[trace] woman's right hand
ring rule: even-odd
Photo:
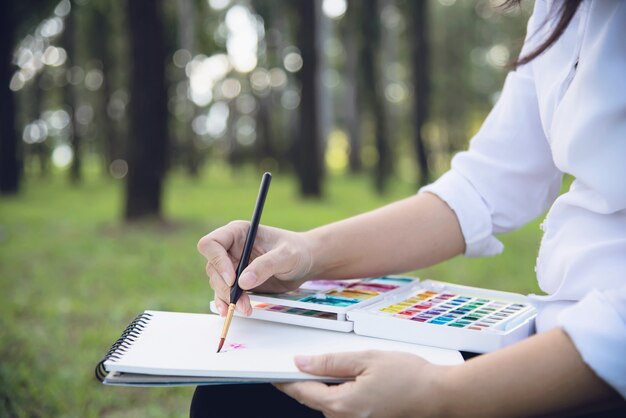
[[[284,292],[296,289],[305,281],[312,268],[313,262],[312,250],[308,239],[301,233],[260,225],[256,237],[252,250],[249,264],[242,273],[239,279],[239,286],[244,290],[252,289],[264,292]],[[201,238],[197,246],[198,250],[207,260],[206,271],[215,294],[215,302],[218,310],[223,317],[226,313],[230,297],[230,290],[234,283],[236,271],[250,224],[246,221],[233,221]],[[244,292],[236,304],[238,312],[249,315],[253,312],[248,295]]]

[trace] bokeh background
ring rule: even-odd
[[[231,220],[250,218],[262,171],[273,171],[274,178],[263,217],[265,224],[302,231],[368,210],[409,195],[447,170],[452,154],[465,148],[497,98],[507,71],[506,64],[518,55],[533,1],[507,11],[487,0],[7,0],[0,5],[0,377],[0,417],[186,417],[192,388],[132,389],[104,387],[93,378],[93,368],[132,317],[146,309],[206,312],[212,295],[195,244],[202,235]],[[533,269],[540,234],[536,222],[502,238],[507,249],[503,255],[486,259],[456,259],[410,275],[526,293],[537,292]]]

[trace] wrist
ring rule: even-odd
[[[432,404],[433,410],[431,416],[439,417],[444,416],[450,418],[460,416],[467,416],[456,408],[457,402],[451,401],[457,398],[456,385],[458,381],[458,369],[464,365],[450,366],[432,366],[437,369],[432,379],[432,390],[433,388]]]
[[[329,276],[333,268],[336,263],[333,260],[333,254],[336,258],[338,252],[332,249],[332,238],[327,228],[321,227],[303,233],[305,242],[308,247],[309,254],[311,259],[309,272],[306,276],[307,280],[318,279],[331,279],[335,277]]]
[[[308,271],[305,277],[306,280],[310,280],[320,277],[321,265],[320,261],[323,253],[322,239],[320,239],[320,235],[316,229],[302,233],[304,245],[305,245],[309,254],[310,263]]]

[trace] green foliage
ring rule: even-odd
[[[195,248],[197,240],[205,233],[233,219],[249,219],[261,175],[244,171],[229,176],[225,168],[215,166],[208,175],[193,183],[176,174],[170,176],[165,203],[170,222],[125,225],[117,222],[121,213],[122,184],[89,176],[81,188],[67,187],[64,173],[58,173],[50,178],[27,183],[21,196],[3,200],[0,206],[0,375],[0,416],[31,417],[177,417],[187,415],[193,388],[146,389],[104,387],[93,376],[94,366],[131,318],[144,309],[206,312],[211,293],[204,271],[204,261]],[[304,230],[367,210],[415,192],[409,184],[397,181],[385,198],[373,196],[366,178],[346,177],[328,178],[328,195],[322,202],[295,199],[295,179],[275,176],[264,213],[263,223],[291,229]],[[503,238],[509,252],[491,259],[471,260],[460,258],[416,274],[424,277],[525,292],[536,291],[532,270],[539,234],[536,224]]]

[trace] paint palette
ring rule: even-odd
[[[399,318],[439,325],[443,325],[480,331],[490,328],[502,329],[509,319],[522,315],[531,308],[528,304],[507,302],[503,301],[450,293],[441,293],[428,290],[424,290],[398,303],[380,308],[379,312]]]
[[[355,323],[354,331],[359,334],[473,352],[489,352],[527,337],[534,331],[535,308],[524,296],[512,293],[456,285],[433,281],[424,281],[406,293],[397,295],[358,311],[351,312],[347,317]]]
[[[385,297],[409,288],[420,281],[414,277],[384,276],[371,278],[347,280],[317,280],[305,282],[300,288],[290,292],[278,294],[249,293],[253,308],[252,318],[346,332],[353,331],[353,323],[347,320],[347,313],[355,309],[359,309],[381,300]],[[217,312],[212,304],[212,311]]]
[[[337,318],[337,314],[328,312],[296,308],[286,306],[266,304],[267,303],[251,302],[254,309],[270,311],[271,312],[278,312],[297,315],[308,317],[317,318],[336,320]]]
[[[298,290],[281,294],[249,293],[253,309],[252,318],[344,332],[353,331],[357,334],[458,350],[481,353],[493,351],[525,338],[533,333],[536,309],[524,295],[428,280],[423,281],[409,277],[384,276],[373,278],[338,281],[322,280],[305,282]],[[213,303],[211,310],[217,312]]]
[[[305,326],[345,332],[349,332],[353,330],[353,323],[346,319],[342,320],[338,320],[338,314],[333,312],[329,312],[317,310],[258,302],[253,300],[251,302],[253,310],[252,318]]]

